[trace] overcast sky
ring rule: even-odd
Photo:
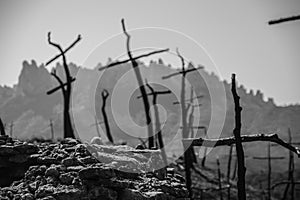
[[[207,1],[143,1],[139,0],[133,1],[33,1],[0,0],[0,84],[12,85],[16,83],[21,69],[22,61],[34,59],[40,64],[45,62],[57,52],[46,43],[46,35],[48,31],[52,31],[53,39],[63,45],[67,45],[76,38],[77,34],[81,33],[83,40],[68,55],[68,60],[80,65],[84,65],[86,58],[98,45],[112,36],[121,32],[120,19],[125,18],[128,29],[133,29],[147,27],[160,27],[166,30],[173,30],[181,33],[194,40],[206,50],[217,66],[217,69],[222,77],[229,80],[232,72],[236,72],[238,81],[250,89],[261,89],[267,97],[274,97],[276,103],[280,105],[295,103],[300,103],[299,79],[300,71],[300,21],[292,22],[270,26],[266,23],[270,20],[291,15],[300,14],[300,1],[274,0],[265,1],[259,0],[244,1],[238,0],[215,1],[211,0]],[[193,48],[186,48],[181,52],[196,64],[201,63],[199,52]],[[98,61],[106,62],[105,55],[118,54],[115,49],[124,47],[124,43],[118,44],[112,42],[110,46]],[[151,34],[144,31],[145,40],[155,43],[154,46],[158,46],[159,34]],[[174,44],[179,41],[170,35],[169,40],[174,39]],[[166,31],[161,31],[163,38],[167,35]]]

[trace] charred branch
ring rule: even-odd
[[[280,139],[277,134],[257,134],[253,135],[245,135],[241,136],[241,142],[245,143],[246,142],[256,142],[261,141],[277,143],[279,145],[295,153],[300,157],[300,149],[289,144]],[[227,138],[213,139],[209,139],[199,138],[195,139],[193,138],[183,139],[184,144],[185,142],[194,146],[203,146],[210,147],[225,146],[229,146],[235,144],[235,138],[233,137],[229,137]]]
[[[153,51],[149,53],[140,55],[132,58],[132,59],[137,60],[141,58],[148,57],[152,55],[153,55],[166,52],[170,50],[167,48],[165,49]],[[119,65],[124,64],[130,61],[130,59],[126,59],[126,60],[114,62],[106,66],[98,68],[99,72],[100,71]]]
[[[269,21],[268,24],[271,25],[277,24],[285,22],[300,20],[300,15],[294,15],[296,16],[292,16],[278,19],[272,20]]]
[[[108,119],[105,108],[107,99],[109,95],[109,92],[105,89],[104,89],[101,94],[102,96],[102,107],[101,109],[102,113],[105,126],[106,130],[107,137],[112,144],[114,144],[114,141],[112,136],[111,133]]]

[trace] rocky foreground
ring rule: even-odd
[[[182,176],[174,172],[173,168],[161,169],[162,161],[159,151],[153,150],[137,150],[131,147],[125,145],[113,146],[109,146],[94,144],[83,144],[76,140],[72,139],[66,139],[56,144],[44,143],[37,143],[35,144],[13,140],[6,136],[0,136],[0,199],[22,199],[26,200],[37,199],[52,200],[56,199],[60,200],[99,199],[122,199],[126,200],[163,199],[188,199],[188,193],[185,187],[184,180]]]

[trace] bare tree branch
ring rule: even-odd
[[[194,71],[199,70],[205,68],[203,67],[197,67],[199,68],[186,69],[188,70],[180,71],[176,72],[162,77],[162,79],[167,79],[172,77],[178,75]]]
[[[290,181],[283,181],[276,183],[273,185],[271,187],[272,190],[281,185],[290,184]],[[294,184],[299,184],[300,186],[300,181],[295,181]]]
[[[46,66],[50,64],[58,58],[64,54],[65,54],[74,46],[81,40],[81,35],[78,35],[77,39],[67,48],[63,51],[64,52],[57,55],[51,59],[46,63]]]
[[[292,16],[278,19],[272,20],[269,21],[268,24],[271,25],[277,24],[285,22],[292,21],[300,20],[300,15],[294,15],[296,16]]]
[[[279,144],[281,146],[295,153],[300,157],[300,149],[297,147],[292,146],[289,144],[280,139],[277,134],[267,134],[269,135],[263,134],[257,134],[253,135],[245,135],[241,136],[241,140],[243,143],[248,142],[267,141]],[[202,138],[194,139],[193,138],[183,139],[183,142],[186,143],[190,144],[194,146],[203,146],[210,147],[225,146],[229,146],[235,144],[235,138],[233,137],[227,137],[229,138],[213,139],[206,139]]]
[[[161,53],[169,51],[168,47],[167,49],[158,50],[145,54],[143,54],[132,58],[135,60],[145,57],[151,56],[152,55]],[[114,66],[126,63],[130,61],[130,59],[125,59],[127,60],[119,61],[115,62],[110,64],[109,65],[98,68],[99,71],[101,71],[108,68],[114,67]]]
[[[48,93],[45,94],[49,95],[55,92],[63,87],[63,88],[69,83],[63,83],[63,84],[56,87],[46,92]],[[76,79],[77,78],[72,77],[71,82],[74,82]]]

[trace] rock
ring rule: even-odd
[[[23,154],[17,154],[19,155],[14,155],[10,157],[9,156],[9,161],[15,163],[23,163],[27,162],[27,161],[29,157],[29,155]]]
[[[96,186],[92,188],[88,191],[88,198],[91,199],[99,199],[112,200],[116,200],[118,196],[118,193],[116,191],[100,186]]]
[[[59,179],[62,184],[68,185],[72,184],[72,183],[74,179],[74,175],[71,175],[73,174],[69,172],[67,173],[61,174],[59,177]]]
[[[113,169],[107,167],[101,166],[97,166],[93,167],[89,167],[79,171],[79,177],[82,179],[88,179],[109,178],[116,177],[116,175]]]
[[[33,154],[38,153],[39,149],[36,145],[26,143],[22,143],[24,144],[21,144],[14,146],[14,149],[19,152],[25,154]]]
[[[34,200],[34,195],[30,194],[31,193],[27,193],[23,195],[22,199],[27,200]]]
[[[123,189],[125,190],[121,190],[119,193],[119,196],[122,197],[122,200],[145,200],[148,198],[142,194],[142,193],[137,190],[133,189]]]
[[[99,163],[99,161],[95,158],[92,156],[87,156],[83,158],[78,159],[80,160],[79,161],[85,164],[90,164]]]
[[[176,198],[167,194],[166,194],[162,192],[145,192],[145,195],[149,197],[147,198],[150,200],[175,200]]]
[[[78,188],[74,188],[73,186],[62,186],[58,188],[57,189],[53,195],[57,200],[81,200],[82,195],[82,191]]]
[[[69,145],[74,146],[80,143],[78,142],[80,141],[75,140],[77,139],[70,138],[66,138],[62,140],[61,143],[61,144],[65,144]]]
[[[0,156],[10,156],[15,155],[19,153],[19,152],[15,150],[13,146],[9,146],[5,145],[4,146],[0,146]]]
[[[104,145],[103,144],[103,142],[101,138],[99,137],[93,137],[91,140],[90,144]]]
[[[65,166],[67,167],[71,166],[75,166],[80,165],[80,163],[77,158],[73,157],[75,158],[68,157],[68,158],[63,159],[61,163]]]
[[[52,166],[46,170],[45,174],[46,178],[47,176],[56,177],[56,178],[59,177],[59,173],[60,174],[57,168],[58,167]]]
[[[44,185],[38,188],[35,193],[35,198],[41,198],[52,195],[54,193],[55,189],[56,188],[51,185],[47,184],[45,185]]]

